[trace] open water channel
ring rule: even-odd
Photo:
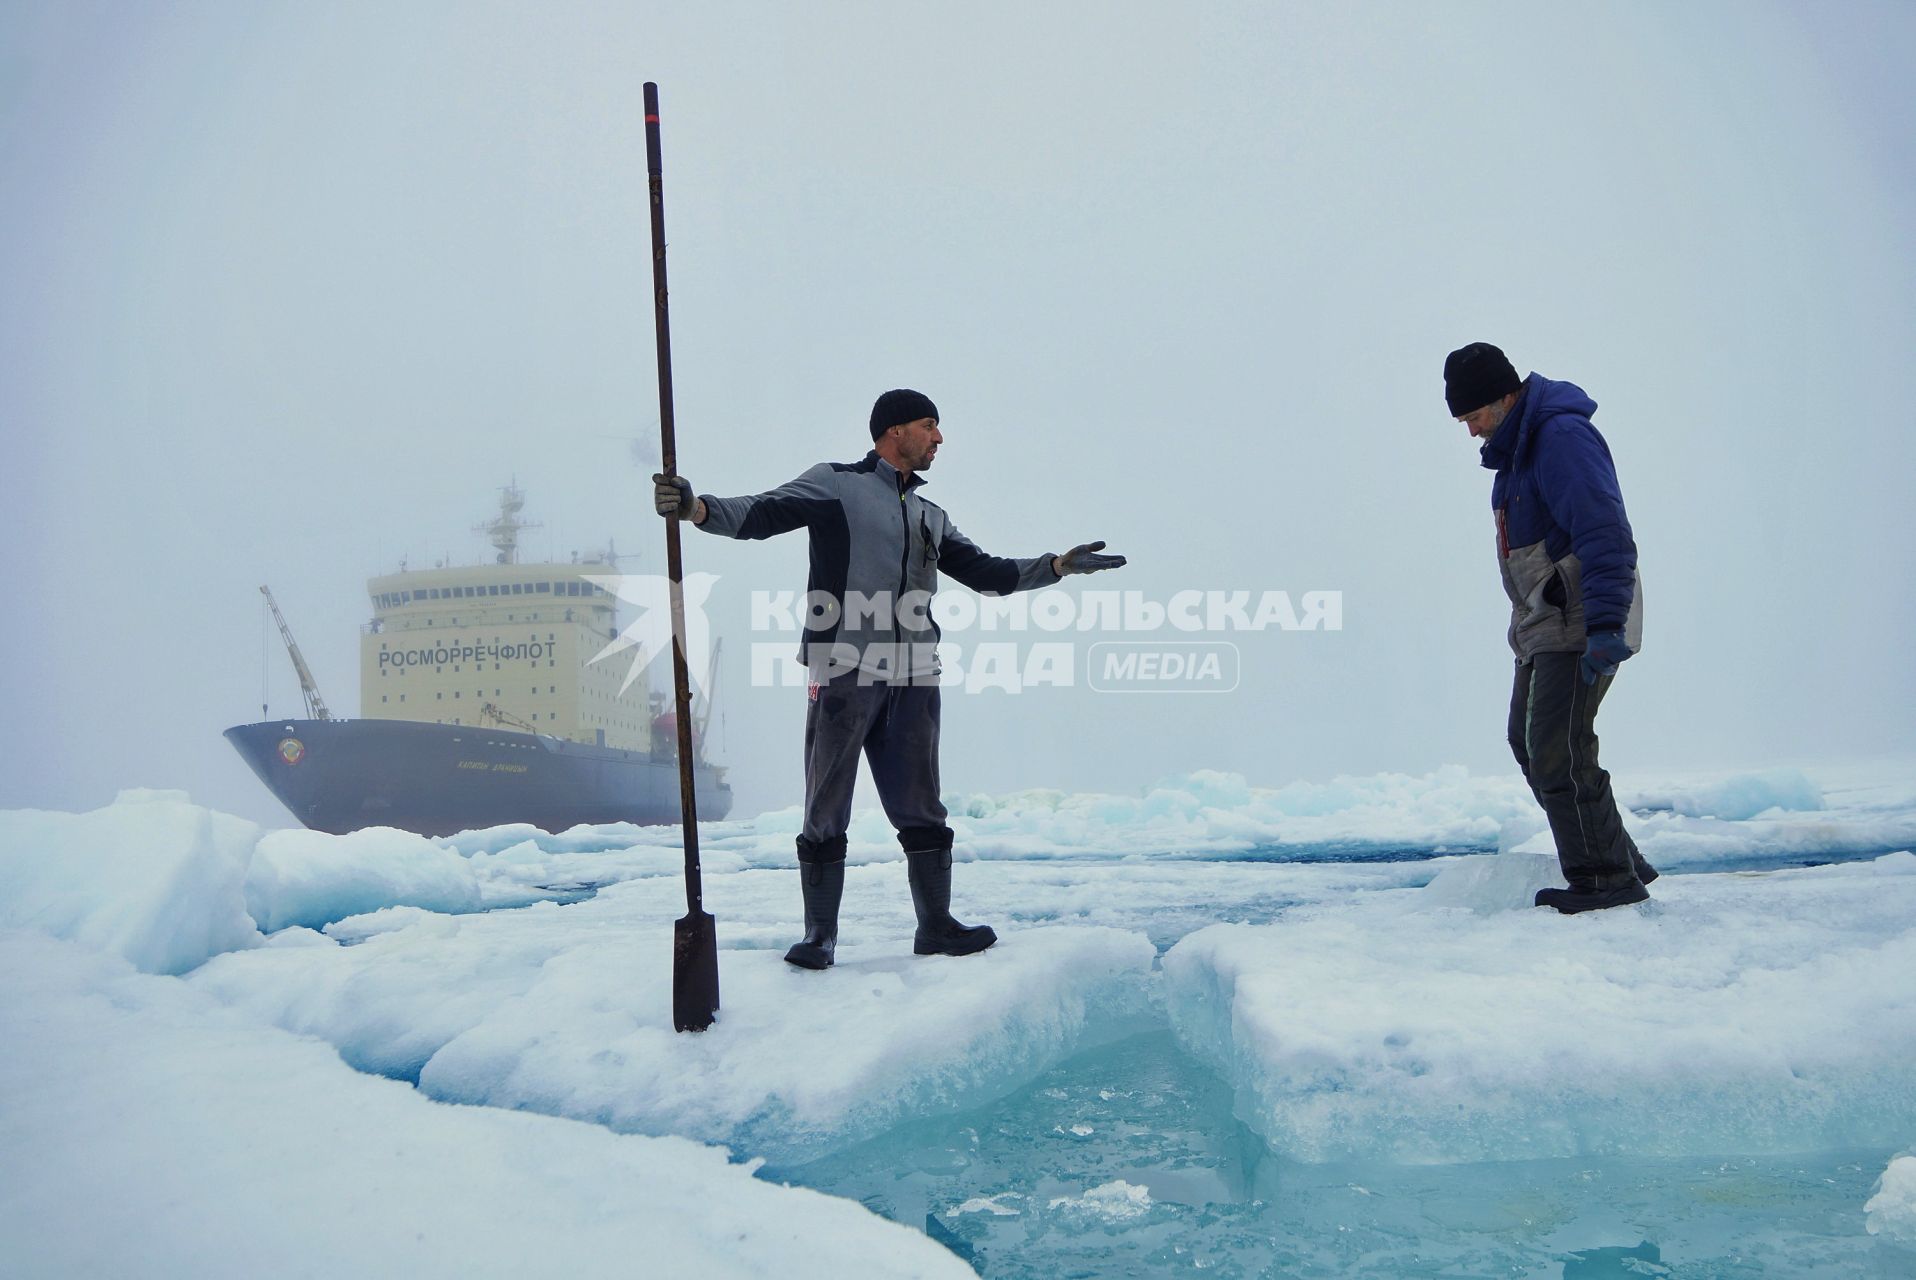
[[[1438,1166],[1381,1163],[1302,1165],[1277,1158],[1234,1115],[1231,1089],[1183,1052],[1166,1028],[1086,1051],[1029,1085],[979,1110],[915,1123],[809,1165],[763,1169],[760,1176],[859,1200],[879,1214],[925,1231],[993,1280],[1193,1276],[1220,1277],[1677,1277],[1712,1280],[1770,1277],[1841,1280],[1916,1276],[1916,1253],[1866,1234],[1862,1207],[1893,1151],[1886,1148],[1802,1157],[1644,1160],[1601,1158]]]

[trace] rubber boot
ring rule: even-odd
[[[801,968],[822,970],[833,965],[844,878],[845,842],[843,838],[821,844],[813,844],[799,837],[799,865],[804,906],[805,937],[790,948],[784,957],[787,962]]]
[[[1641,882],[1633,879],[1623,884],[1606,889],[1599,889],[1590,881],[1572,881],[1569,887],[1563,889],[1547,888],[1537,892],[1534,902],[1537,907],[1551,907],[1564,914],[1572,914],[1640,903],[1648,899],[1649,895]]]
[[[1660,873],[1644,859],[1634,842],[1626,837],[1629,847],[1630,857],[1639,882],[1647,886],[1657,879]]]
[[[951,892],[951,833],[948,828],[927,829],[924,834],[938,833],[935,837],[938,847],[913,849],[907,846],[908,875],[917,924],[914,942],[914,954],[961,956],[983,951],[997,942],[997,934],[988,926],[967,926],[954,919],[949,911]],[[901,843],[918,832],[900,832]]]

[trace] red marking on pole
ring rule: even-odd
[[[649,114],[645,116],[645,121],[648,123],[659,123],[659,116],[655,114]]]

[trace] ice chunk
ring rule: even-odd
[[[1140,1217],[1149,1212],[1153,1201],[1147,1188],[1118,1179],[1086,1191],[1079,1197],[1059,1197],[1051,1200],[1048,1207],[1076,1214],[1104,1219],[1110,1222],[1120,1222]]]
[[[1267,926],[1214,925],[1181,941],[1164,959],[1170,1006],[1180,1040],[1217,1066],[1239,1091],[1245,1118],[1276,1150],[1308,1162],[1361,1156],[1439,1162],[1601,1154],[1761,1153],[1875,1145],[1887,1134],[1916,1133],[1916,856],[1902,852],[1867,863],[1750,875],[1668,876],[1657,882],[1651,905],[1574,917],[1529,908],[1482,915],[1435,905],[1417,891],[1382,891],[1349,904],[1299,908]]]
[[[1463,907],[1481,914],[1532,907],[1537,890],[1564,885],[1556,855],[1514,852],[1495,855],[1467,856],[1448,861],[1424,889],[1420,897],[1423,905]]]
[[[323,937],[348,944],[362,942],[370,938],[422,925],[430,925],[443,918],[442,914],[417,907],[405,906],[384,908],[365,914],[349,916],[328,924],[319,932]]]
[[[190,970],[218,952],[257,945],[260,938],[242,892],[247,863],[260,830],[252,823],[192,805],[178,792],[131,790],[112,806],[78,814],[33,810],[0,811],[0,925],[27,926],[121,956],[146,973],[176,974]]]
[[[1621,802],[1633,809],[1662,809],[1689,817],[1707,817],[1733,821],[1752,818],[1772,810],[1787,812],[1818,811],[1826,808],[1822,791],[1797,769],[1777,769],[1695,781],[1666,783],[1653,787],[1622,787]]]
[[[370,828],[342,836],[304,830],[280,830],[261,838],[246,878],[246,898],[253,917],[269,932],[295,924],[317,929],[338,920],[392,906],[414,906],[441,912],[475,911],[481,904],[480,885],[466,859],[424,837],[391,828]]]
[[[1881,1178],[1876,1194],[1865,1204],[1866,1228],[1873,1235],[1879,1234],[1902,1243],[1916,1245],[1916,1155],[1902,1155],[1891,1161]]]
[[[437,1105],[406,1086],[352,1072],[327,1046],[254,1023],[176,979],[140,976],[121,961],[34,933],[0,931],[0,1089],[8,1121],[0,1127],[0,1167],[12,1172],[0,1201],[0,1240],[8,1275],[239,1276],[290,1268],[303,1274],[444,1277],[634,1274],[651,1258],[675,1274],[971,1277],[971,1269],[917,1232],[882,1220],[855,1203],[763,1182],[716,1150],[678,1139],[624,1136],[539,1115]]]
[[[949,1211],[951,1216],[960,1216],[971,1213],[984,1213],[998,1217],[1012,1217],[1019,1216],[1021,1212],[1018,1208],[1007,1205],[1001,1202],[1009,1198],[1018,1198],[1012,1193],[1003,1193],[990,1197],[974,1197],[963,1202]]]

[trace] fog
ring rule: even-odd
[[[356,714],[366,578],[398,568],[489,560],[479,523],[511,480],[527,491],[527,559],[618,545],[626,572],[663,572],[645,453],[658,439],[641,83],[661,84],[680,467],[703,493],[756,493],[820,461],[861,457],[872,397],[908,385],[938,401],[946,439],[926,491],[987,551],[1026,556],[1101,537],[1131,565],[1068,589],[1341,591],[1342,630],[1234,634],[1244,668],[1232,693],[1146,697],[1067,687],[948,695],[943,776],[948,792],[1132,790],[1201,767],[1265,783],[1456,764],[1502,772],[1510,665],[1485,471],[1441,400],[1444,353],[1474,339],[1593,394],[1638,538],[1646,604],[1644,652],[1625,667],[1599,723],[1610,768],[1711,769],[1912,753],[1913,402],[1916,8],[1901,3],[1491,4],[215,4],[13,3],[0,12],[0,492],[10,522],[0,692],[0,807],[92,808],[128,785],[185,789],[200,803],[278,823],[289,819],[219,736],[232,723],[298,711],[298,688],[255,588],[271,584],[335,714]],[[804,535],[742,544],[688,532],[687,569],[716,574],[710,616],[726,642],[713,744],[746,814],[799,800],[803,690],[752,686],[750,612],[750,593],[804,587]]]

